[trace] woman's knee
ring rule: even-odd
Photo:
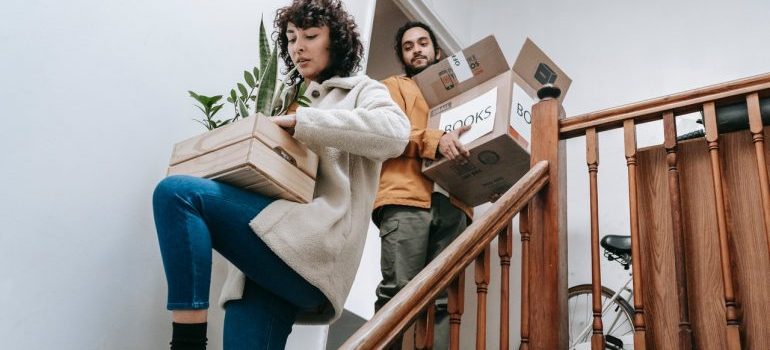
[[[173,175],[165,178],[157,184],[153,194],[153,202],[157,204],[159,201],[163,201],[172,198],[179,197],[186,198],[189,194],[193,193],[195,189],[200,188],[204,180],[200,178],[186,175]]]

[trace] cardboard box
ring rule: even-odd
[[[528,39],[512,70],[493,36],[489,36],[458,53],[433,65],[414,77],[430,108],[428,127],[448,131],[467,125],[472,125],[471,129],[462,135],[460,141],[472,152],[469,161],[462,165],[446,159],[426,160],[423,165],[423,173],[460,200],[473,206],[488,202],[493,195],[505,192],[529,170],[529,129],[527,121],[531,121],[531,108],[533,95],[545,83],[551,83],[562,88],[562,99],[572,81]]]
[[[546,84],[550,83],[559,88],[562,92],[558,99],[562,103],[572,81],[532,40],[527,37],[512,68],[514,80],[513,96],[511,118],[511,126],[531,144],[531,106],[537,101],[536,92]]]
[[[317,155],[281,128],[261,115],[250,117],[175,144],[167,175],[185,174],[217,180],[272,197],[304,203],[310,202],[313,198],[316,174],[319,159]]]

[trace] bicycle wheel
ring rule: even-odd
[[[570,349],[583,348],[582,344],[590,344],[593,320],[592,301],[592,284],[583,284],[569,288],[568,292],[569,334]],[[618,297],[609,304],[609,300],[615,295],[614,291],[602,285],[602,300],[603,310],[602,314],[603,330],[605,335],[611,335],[617,338],[622,339],[632,346],[633,324],[633,318],[634,310],[627,300]]]

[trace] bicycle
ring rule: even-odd
[[[633,349],[633,335],[634,327],[633,322],[634,310],[631,304],[633,293],[632,286],[632,272],[629,272],[629,276],[620,290],[616,292],[606,286],[602,286],[602,319],[605,338],[605,349],[617,350],[622,349]],[[592,300],[592,284],[582,284],[569,288],[568,293],[569,335],[569,350],[591,349],[591,342],[593,315]],[[631,263],[631,241],[629,236],[607,235],[601,241],[604,256],[609,261],[615,261],[621,264],[625,270],[629,270]]]

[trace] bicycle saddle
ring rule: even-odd
[[[619,256],[625,256],[631,254],[631,236],[612,235],[608,235],[603,237],[600,244],[603,248]]]

